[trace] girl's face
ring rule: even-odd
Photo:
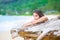
[[[37,13],[33,13],[33,16],[35,20],[39,19],[40,18],[38,14]]]

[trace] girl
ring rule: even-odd
[[[48,19],[43,13],[43,12],[39,10],[35,10],[33,13],[34,20],[33,20],[30,22],[23,24],[22,29],[24,29],[33,25],[34,25],[46,22]]]

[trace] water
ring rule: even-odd
[[[9,30],[15,27],[18,27],[18,24],[19,25],[25,24],[24,23],[29,21],[33,19],[32,18],[31,16],[0,16],[0,32],[8,31]],[[20,25],[19,28],[20,27],[21,27]]]

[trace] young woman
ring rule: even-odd
[[[32,26],[33,25],[40,24],[45,22],[49,19],[42,13],[43,12],[39,10],[35,10],[33,13],[34,20],[33,20],[30,22],[26,23],[22,25],[22,28],[19,28],[19,31],[22,31],[28,27]],[[15,30],[11,30],[12,38],[14,38],[18,36],[17,34],[15,37],[13,32],[17,31]]]
[[[32,25],[40,24],[45,22],[49,19],[41,12],[43,11],[35,10],[33,14],[34,20],[33,20],[30,22],[24,24],[24,25],[22,26],[26,28],[31,26]],[[49,24],[48,28],[49,27],[50,28],[45,29],[47,30],[43,30],[45,31],[40,35],[38,37],[36,40],[40,40],[52,29],[52,30],[53,32],[55,29],[53,29],[55,26],[57,27],[55,28],[59,27],[58,28],[60,27],[59,23],[60,25],[60,20],[57,19],[60,19],[60,16],[59,16],[56,18],[51,20],[55,20],[57,21],[53,21],[51,25],[51,22],[49,22],[48,26]],[[51,28],[50,27],[50,26],[53,27],[53,28],[49,29]],[[46,24],[46,26],[47,26],[47,25]],[[53,24],[54,24],[54,25],[53,25]]]
[[[31,27],[29,26],[34,25],[46,22],[48,19],[43,13],[43,12],[39,10],[35,10],[33,13],[34,20],[33,20],[30,22],[23,24],[22,28],[23,27],[22,29],[26,27]]]

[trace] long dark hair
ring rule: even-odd
[[[34,13],[38,14],[40,18],[41,17],[44,16],[43,12],[40,10],[34,10]]]

